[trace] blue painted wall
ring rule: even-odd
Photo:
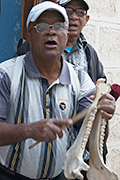
[[[0,0],[0,62],[1,62],[12,57],[15,53],[17,49],[17,45],[19,38],[20,40],[21,28],[21,23],[22,5],[22,0]]]

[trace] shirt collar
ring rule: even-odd
[[[31,52],[31,51],[27,53],[25,57],[25,68],[28,76],[32,78],[34,77],[39,78],[44,78],[41,74],[37,68]],[[67,85],[71,83],[70,74],[67,63],[66,62],[61,55],[62,68],[61,71],[59,78],[59,83],[64,84],[62,85]]]

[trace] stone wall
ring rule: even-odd
[[[85,36],[88,41],[96,50],[98,54],[100,60],[103,64],[104,68],[104,71],[108,79],[108,82],[112,83],[116,83],[120,84],[120,0],[87,0],[85,1],[89,3],[90,9],[88,13],[90,15],[90,19],[83,32]],[[119,98],[116,104],[116,110],[114,116],[110,121],[109,125],[110,124],[109,128],[110,130],[109,137],[107,142],[108,146],[107,165],[110,169],[111,169],[118,175],[118,179],[120,179],[120,98]]]

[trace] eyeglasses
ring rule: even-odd
[[[39,33],[46,32],[47,32],[51,26],[55,31],[60,31],[64,29],[64,30],[68,28],[66,27],[68,27],[66,23],[58,22],[60,23],[55,23],[52,25],[50,25],[46,23],[42,23],[38,24],[31,29],[30,28],[29,32],[34,28],[37,30],[35,31]]]
[[[78,16],[82,17],[87,14],[87,11],[82,9],[73,9],[69,7],[67,7],[65,8],[68,15],[71,15],[75,10],[75,12]]]

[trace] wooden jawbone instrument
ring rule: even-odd
[[[100,98],[103,94],[108,93],[112,94],[115,98],[117,101],[117,99],[120,95],[120,86],[116,84],[112,85],[104,83],[104,79],[100,79],[97,81],[96,88],[96,97],[93,103],[88,111],[81,128],[77,137],[74,143],[68,150],[66,154],[64,166],[64,173],[66,178],[69,179],[73,179],[77,178],[82,180],[83,179],[83,175],[81,173],[82,170],[87,171],[87,176],[88,180],[118,180],[118,178],[116,174],[110,170],[108,168],[104,163],[103,160],[103,143],[105,134],[106,120],[102,118],[99,109],[97,109],[97,105]],[[84,150],[87,144],[87,142],[89,145],[89,150],[90,154],[89,165],[84,162],[83,157]],[[89,143],[88,143],[88,139],[89,139]]]

